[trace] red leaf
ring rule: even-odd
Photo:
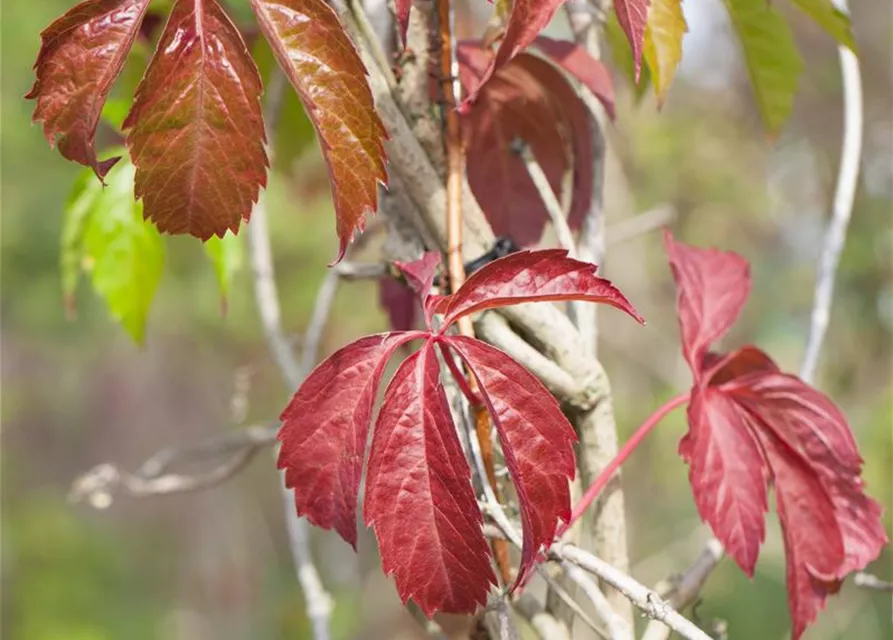
[[[610,74],[601,62],[593,57],[582,47],[573,42],[558,40],[543,36],[539,36],[533,42],[534,46],[541,51],[568,73],[580,82],[599,99],[609,116],[613,119],[615,115],[614,108],[615,97],[613,84]]]
[[[482,89],[477,103],[462,116],[466,144],[469,184],[495,232],[512,238],[522,246],[538,243],[549,218],[549,214],[521,156],[514,147],[516,140],[525,142],[548,178],[554,192],[560,193],[565,175],[573,168],[573,188],[568,220],[571,229],[578,228],[591,204],[593,177],[593,151],[589,132],[590,118],[588,109],[560,71],[552,64],[530,54],[521,54],[509,64],[497,71]],[[461,81],[466,92],[476,86],[491,56],[478,43],[464,42],[459,45],[457,53]]]
[[[428,295],[433,285],[437,270],[441,263],[442,259],[440,252],[425,252],[420,259],[411,262],[395,261],[394,264],[403,274],[410,286],[420,298],[424,300]]]
[[[126,141],[136,167],[135,196],[145,200],[145,216],[153,220],[161,231],[175,234],[188,233],[204,240],[214,235],[223,236],[228,229],[237,232],[242,219],[248,219],[260,188],[266,184],[267,157],[263,146],[265,140],[259,98],[262,88],[261,79],[238,31],[216,0],[177,0],[124,124],[128,132]]]
[[[680,453],[690,465],[690,477],[698,510],[744,571],[751,576],[764,529],[767,484],[773,483],[786,549],[788,600],[796,640],[813,621],[847,573],[863,568],[877,557],[887,540],[880,521],[881,507],[865,494],[860,472],[862,463],[849,425],[831,400],[795,376],[783,374],[766,354],[751,346],[723,357],[708,351],[712,341],[726,333],[743,306],[749,289],[748,264],[736,254],[692,248],[676,242],[667,233],[666,244],[678,291],[677,304],[684,350],[695,380],[689,410],[689,431],[680,444]]]
[[[278,436],[282,443],[277,467],[286,469],[286,487],[294,489],[296,506],[299,515],[306,515],[311,522],[325,529],[333,528],[352,546],[357,546],[356,517],[357,496],[374,400],[387,361],[398,347],[412,339],[425,336],[417,332],[370,335],[345,346],[316,367],[303,383],[281,415],[283,424]]]
[[[568,258],[566,250],[556,249],[516,252],[487,264],[471,275],[459,291],[440,301],[436,311],[445,314],[444,329],[465,315],[497,307],[537,301],[579,300],[611,305],[627,313],[639,322],[644,322],[623,294],[607,280],[595,276],[596,266],[590,263]]]
[[[410,12],[412,5],[412,0],[394,0],[395,11],[399,27],[401,41],[405,46],[407,35],[409,22]]]
[[[378,200],[378,185],[387,183],[384,146],[387,133],[375,110],[365,68],[333,9],[323,0],[250,0],[259,24],[281,67],[298,93],[314,125],[328,166],[340,246],[337,261],[341,259],[355,232],[363,230],[365,213],[376,211]]]
[[[470,470],[460,446],[442,385],[433,343],[429,342],[400,366],[389,386],[375,427],[367,473],[364,512],[366,524],[374,527],[379,542],[384,572],[393,575],[402,601],[412,598],[429,618],[436,611],[468,613],[485,604],[490,584],[497,584],[491,566],[488,546],[481,530],[483,519],[470,483]]]
[[[462,336],[448,336],[444,341],[459,354],[480,384],[481,392],[497,431],[510,475],[516,490],[521,511],[524,538],[521,564],[518,576],[519,582],[531,568],[540,549],[553,541],[559,518],[567,523],[570,517],[569,481],[576,475],[573,445],[577,440],[576,434],[554,398],[536,377],[503,352],[480,341]]]
[[[702,359],[707,352],[710,344],[726,334],[739,315],[750,292],[750,274],[748,261],[737,254],[710,249],[702,249],[675,242],[669,231],[665,231],[665,244],[671,268],[677,289],[677,312],[682,333],[683,352],[694,373],[700,372]]]
[[[833,505],[822,484],[809,463],[766,431],[759,431],[759,436],[770,465],[775,488],[777,508],[782,529],[787,566],[786,576],[789,608],[793,621],[792,639],[797,640],[824,607],[828,595],[837,591],[839,569],[844,559],[844,549]]]
[[[614,7],[618,20],[630,43],[633,54],[635,78],[638,83],[641,68],[645,32],[647,20],[647,14],[650,0],[614,0]]]
[[[470,92],[459,108],[461,113],[467,111],[477,99],[479,90],[497,70],[505,66],[517,55],[533,42],[537,35],[544,29],[564,0],[513,0],[507,23],[505,33],[498,49],[495,55],[484,72],[476,89]]]
[[[93,168],[101,180],[119,158],[115,157],[99,162],[94,147],[94,139],[102,108],[134,42],[150,0],[84,0],[55,21],[41,33],[42,43],[35,66],[37,79],[26,98],[38,100],[33,117],[34,122],[43,122],[44,133],[51,146],[58,144],[59,151],[65,158]]]
[[[764,515],[768,509],[767,486],[768,471],[759,446],[747,424],[749,417],[732,401],[711,386],[693,390],[688,411],[689,431],[680,443],[680,453],[690,466],[689,477],[698,511],[702,519],[709,523],[727,551],[747,575],[752,577],[760,546],[765,537]]]

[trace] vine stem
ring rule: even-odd
[[[451,291],[457,291],[465,281],[465,273],[462,249],[462,181],[464,170],[464,159],[461,130],[456,104],[455,80],[458,74],[453,45],[453,14],[450,0],[436,0],[439,44],[439,67],[440,85],[443,98],[443,114],[446,131],[447,172],[446,176],[447,194],[447,250],[448,272]],[[473,408],[476,436],[479,442],[487,480],[498,498],[499,493],[496,475],[490,422],[485,407],[476,404]],[[508,545],[505,540],[492,540],[492,548],[503,582],[507,584],[512,581]],[[474,328],[470,317],[464,317],[458,322],[460,334],[474,338]],[[476,396],[480,395],[477,380],[470,373],[467,377],[469,390]]]
[[[588,508],[595,500],[619,468],[661,420],[673,410],[688,402],[690,395],[686,392],[671,399],[655,411],[636,431],[624,444],[609,464],[604,467],[582,497],[574,507],[569,521],[558,530],[557,537],[561,536],[577,522]]]

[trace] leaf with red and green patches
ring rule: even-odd
[[[264,131],[259,99],[262,90],[260,77],[239,33],[216,0],[177,0],[124,124],[131,156],[137,169],[135,194],[145,202],[145,213],[164,233],[188,233],[204,240],[238,230],[242,219],[248,220],[260,188],[266,185],[267,156],[264,147]]]
[[[120,157],[99,161],[94,146],[94,139],[103,106],[135,40],[150,0],[84,0],[52,23],[41,35],[42,43],[35,66],[37,79],[26,98],[37,100],[33,118],[35,122],[42,122],[45,135],[51,146],[58,145],[59,152],[66,158],[92,168],[101,180]]]
[[[632,49],[634,69],[634,77],[637,83],[640,76],[644,41],[650,0],[614,0],[614,9],[620,25],[626,35]]]
[[[282,69],[298,93],[315,127],[328,168],[336,217],[336,228],[340,243],[337,260],[341,259],[355,232],[363,230],[365,213],[377,210],[379,184],[386,184],[384,141],[388,136],[375,110],[364,66],[333,9],[323,0],[251,0],[259,25]]]

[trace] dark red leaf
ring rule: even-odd
[[[479,90],[489,79],[495,71],[505,66],[517,55],[533,42],[537,35],[544,29],[564,0],[513,0],[503,38],[497,51],[484,72],[476,88],[472,90],[460,106],[460,112],[466,112],[477,99]]]
[[[401,365],[387,389],[375,428],[367,469],[364,515],[367,526],[373,526],[379,542],[383,569],[387,575],[393,574],[402,602],[412,598],[429,618],[436,611],[468,613],[485,604],[490,585],[497,583],[490,564],[489,548],[481,530],[483,521],[470,481],[470,470],[462,451],[439,375],[439,367],[433,343],[429,342]]]
[[[508,470],[516,490],[521,511],[524,538],[519,580],[529,571],[541,547],[552,543],[559,520],[567,522],[570,517],[569,481],[575,476],[575,462],[573,446],[577,439],[576,434],[554,398],[536,377],[503,352],[478,340],[462,336],[450,336],[445,339],[450,348],[459,354],[480,384],[481,392],[498,434]]]
[[[124,124],[128,145],[136,168],[135,195],[145,201],[145,216],[154,221],[163,233],[188,233],[204,240],[214,235],[223,236],[228,229],[237,232],[242,219],[248,219],[260,188],[266,184],[267,157],[264,148],[264,131],[259,99],[262,89],[261,79],[239,33],[216,0],[177,0]]]
[[[742,257],[730,252],[692,247],[675,241],[669,231],[665,231],[665,244],[677,291],[676,307],[682,334],[683,354],[694,372],[699,373],[701,369],[701,362],[711,343],[725,335],[739,315],[750,292],[750,272],[748,262]]]
[[[549,220],[549,214],[521,156],[514,147],[517,140],[526,143],[547,177],[554,192],[560,195],[564,178],[569,170],[573,169],[573,187],[567,222],[572,229],[579,228],[591,204],[594,167],[589,110],[557,67],[531,54],[521,54],[506,66],[497,71],[482,89],[477,103],[462,116],[470,186],[496,234],[509,236],[522,246],[538,243]],[[478,43],[464,42],[459,45],[457,53],[461,82],[467,92],[476,86],[491,56]]]
[[[426,335],[415,332],[370,335],[343,347],[317,366],[300,387],[280,417],[283,424],[278,436],[282,443],[277,466],[286,470],[286,486],[294,490],[296,507],[299,515],[306,515],[311,522],[326,529],[334,528],[348,543],[355,547],[357,538],[356,523],[357,496],[374,400],[387,361],[397,348],[408,341]]]
[[[377,209],[379,183],[386,184],[384,141],[388,136],[375,110],[364,66],[334,11],[325,0],[250,0],[258,21],[281,67],[298,93],[314,125],[328,166],[340,246],[337,260],[341,259],[355,232],[364,230],[364,215]]]
[[[413,328],[419,303],[416,294],[411,289],[401,282],[390,276],[384,276],[379,283],[379,305],[387,312],[391,329],[397,331],[405,331]]]
[[[633,54],[635,77],[637,83],[640,76],[648,8],[651,0],[614,0],[614,7],[619,22],[629,41]]]
[[[538,301],[580,300],[611,305],[627,313],[639,322],[644,322],[623,294],[607,280],[596,276],[596,268],[594,264],[569,258],[566,251],[561,249],[544,250],[516,252],[487,264],[473,274],[456,293],[440,301],[436,311],[445,314],[444,327],[448,326],[463,316],[495,307]]]
[[[665,239],[678,290],[677,301],[685,354],[695,378],[689,409],[689,431],[680,444],[680,453],[690,465],[690,478],[699,512],[744,571],[751,576],[763,534],[767,484],[773,483],[786,550],[788,598],[796,640],[813,621],[848,573],[863,568],[877,557],[887,540],[880,521],[881,507],[865,494],[861,473],[862,461],[846,419],[828,398],[795,376],[783,374],[767,355],[754,347],[746,347],[724,357],[708,351],[712,341],[726,333],[743,306],[749,289],[748,265],[741,257],[731,253],[698,249],[675,242],[668,233]]]
[[[613,119],[615,115],[614,109],[615,97],[613,84],[610,74],[601,62],[593,57],[582,47],[573,42],[558,40],[543,36],[539,36],[534,41],[533,45],[581,83],[601,102],[609,116]]]
[[[99,162],[94,147],[94,139],[102,108],[135,40],[150,0],[84,0],[51,24],[41,34],[42,43],[35,66],[37,79],[26,98],[37,100],[33,118],[35,122],[43,122],[44,133],[51,146],[58,145],[59,152],[66,158],[92,168],[101,180],[119,158],[115,157]]]

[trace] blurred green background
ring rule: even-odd
[[[262,339],[247,273],[238,273],[223,316],[213,271],[194,238],[166,238],[166,270],[150,314],[145,346],[134,345],[85,283],[77,291],[77,320],[66,321],[60,286],[59,249],[63,210],[79,170],[45,145],[40,129],[29,124],[33,104],[24,101],[42,28],[72,5],[71,0],[7,1],[2,6],[2,330],[2,636],[11,640],[288,639],[308,637],[309,632],[288,551],[273,458],[263,453],[240,476],[208,492],[153,500],[118,500],[104,512],[67,501],[72,480],[95,464],[110,461],[130,470],[165,445],[195,443],[208,436],[250,424],[271,424],[288,398]],[[797,370],[805,341],[816,257],[833,190],[841,133],[841,93],[835,45],[822,31],[795,13],[790,16],[806,65],[793,116],[782,134],[771,141],[764,133],[734,43],[710,1],[691,25],[683,68],[661,112],[649,95],[637,102],[622,79],[607,180],[608,227],[648,209],[670,206],[677,214],[673,229],[682,240],[737,250],[751,260],[755,280],[749,305],[725,346],[754,342],[768,350],[787,370]],[[854,3],[854,21],[866,92],[866,132],[862,175],[818,383],[847,413],[863,452],[869,491],[886,506],[885,529],[893,531],[893,390],[891,386],[891,329],[893,325],[893,100],[890,49],[893,24],[888,3]],[[605,270],[650,322],[643,330],[611,310],[601,313],[601,353],[615,388],[618,423],[624,438],[662,401],[685,388],[689,380],[679,352],[672,285],[657,233],[609,246]],[[317,287],[337,248],[326,174],[307,122],[293,98],[278,141],[283,151],[272,176],[268,199],[285,326],[299,344]],[[653,583],[693,561],[707,535],[696,514],[676,444],[684,429],[683,414],[677,411],[646,441],[625,468],[633,574],[645,583]],[[410,638],[417,632],[379,568],[370,534],[362,536],[358,557],[334,534],[314,530],[314,546],[325,583],[337,600],[332,634],[337,638]],[[727,560],[711,579],[694,614],[707,626],[724,619],[732,638],[784,639],[788,628],[781,537],[773,519],[753,583]],[[861,592],[848,583],[806,637],[812,639],[893,637],[891,596]],[[328,353],[353,337],[385,327],[374,282],[343,285],[323,346]],[[151,49],[139,44],[113,97],[130,98]],[[893,580],[890,550],[870,570]],[[99,137],[110,145],[119,141],[108,128]]]

